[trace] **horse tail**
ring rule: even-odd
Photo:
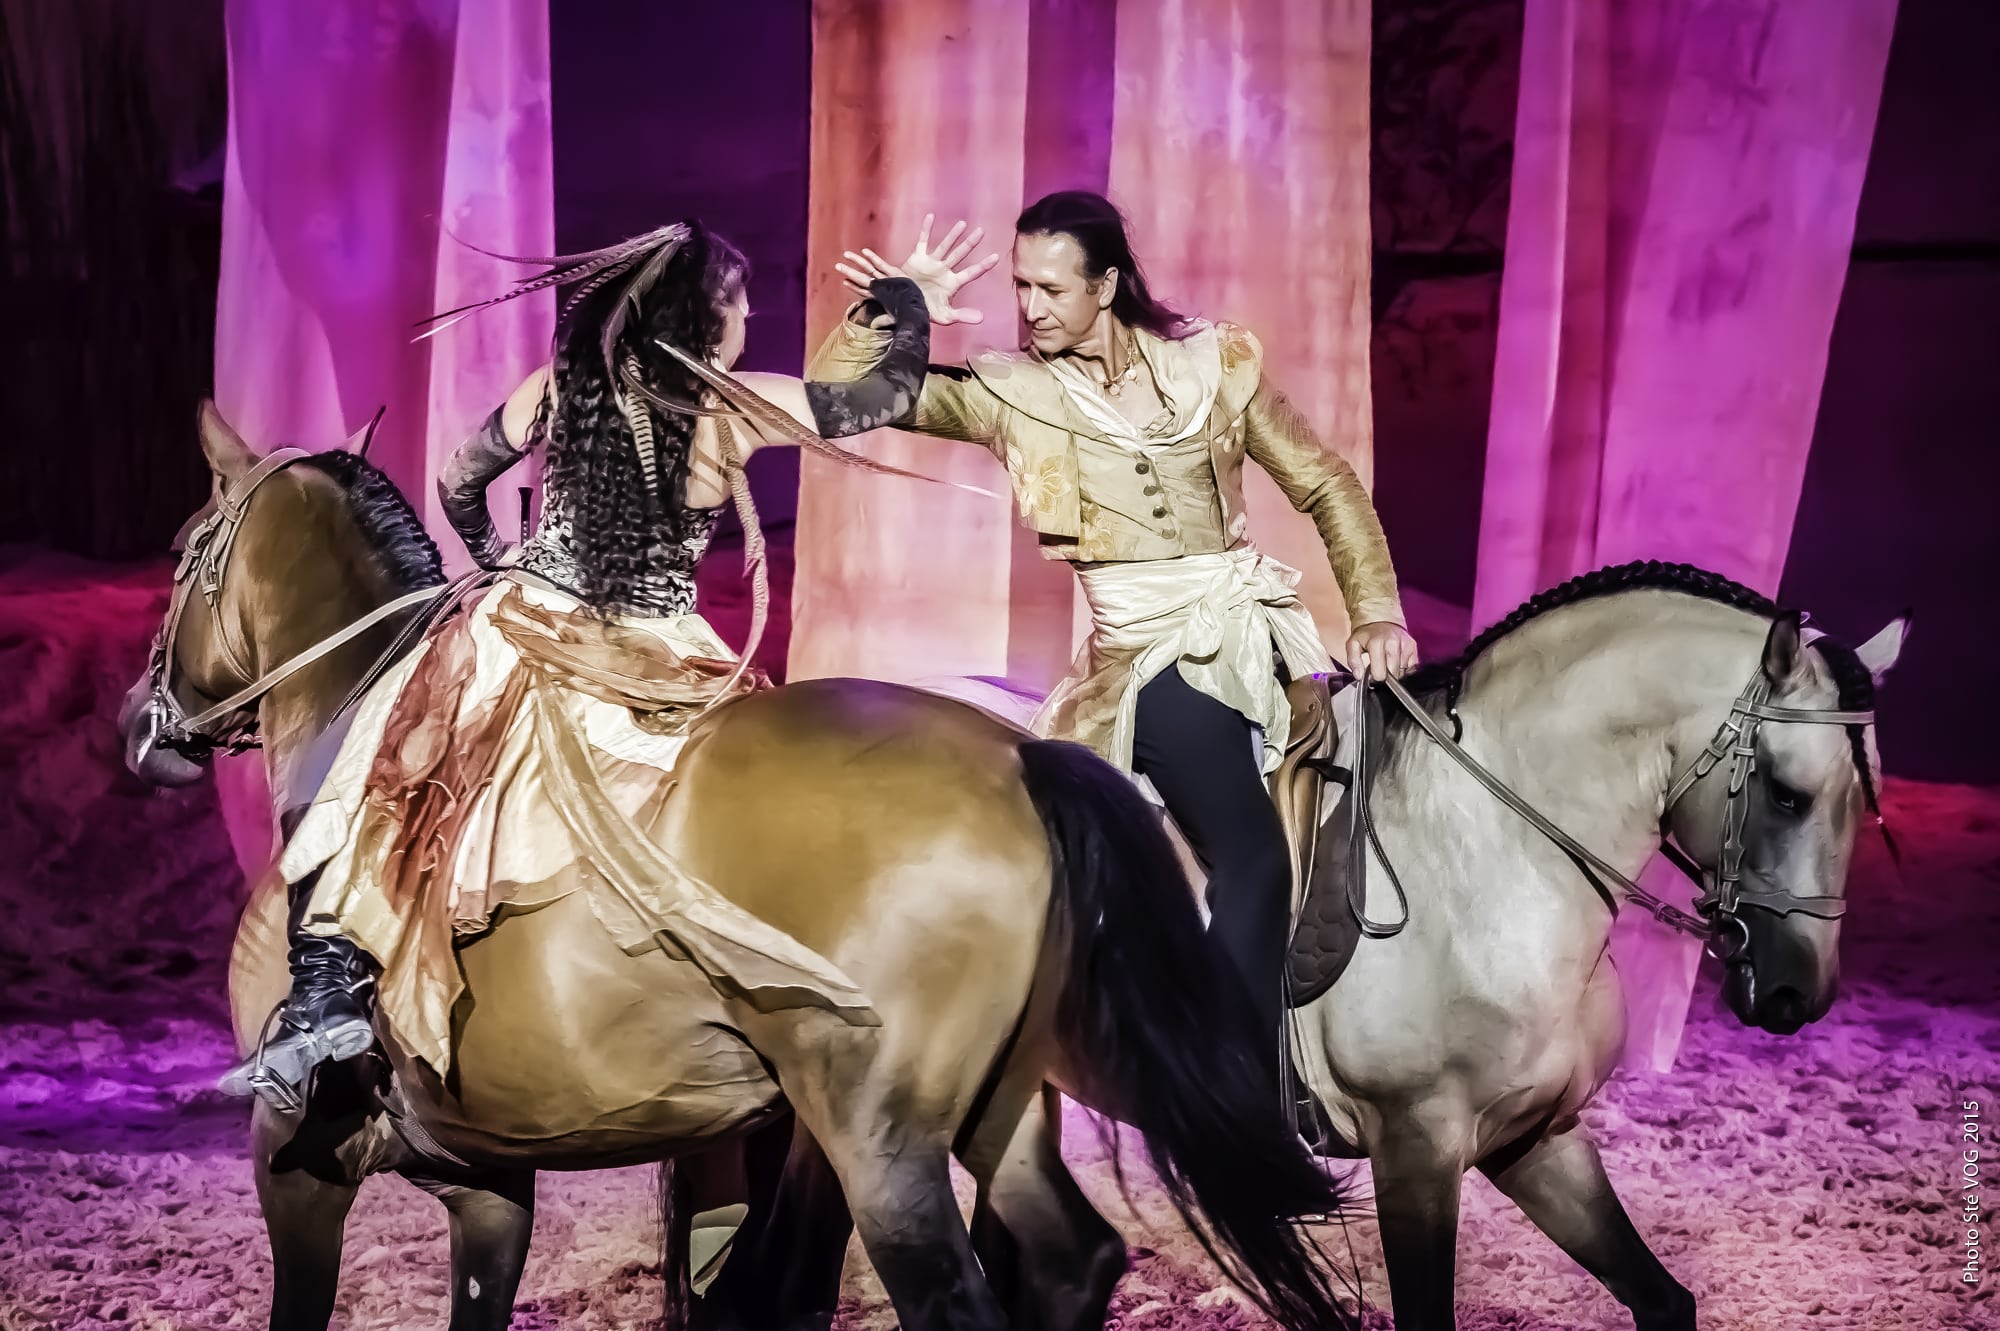
[[[1066,1058],[1144,1139],[1148,1156],[1175,1207],[1216,1263],[1282,1326],[1312,1329],[1353,1325],[1331,1288],[1329,1268],[1294,1218],[1334,1213],[1341,1205],[1340,1187],[1316,1163],[1282,1114],[1274,1032],[1261,1031],[1249,998],[1205,934],[1190,884],[1157,815],[1127,778],[1081,745],[1031,740],[1020,745],[1023,781],[1047,832],[1054,866],[1056,904],[1069,951],[1056,1022]]]

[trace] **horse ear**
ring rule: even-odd
[[[373,416],[360,432],[349,438],[343,446],[346,450],[357,456],[365,459],[381,422],[386,412],[386,404],[382,404]]]
[[[211,399],[203,399],[198,412],[198,432],[203,452],[212,470],[227,486],[253,468],[259,460],[259,455],[225,420]]]
[[[1772,623],[1763,651],[1762,668],[1769,681],[1774,685],[1782,684],[1791,678],[1799,666],[1803,649],[1802,636],[1802,617],[1796,612],[1789,611],[1780,614]]]
[[[1887,674],[1897,663],[1906,641],[1911,623],[1911,615],[1907,612],[1892,621],[1856,650],[1856,656],[1870,672],[1878,687]]]

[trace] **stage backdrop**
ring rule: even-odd
[[[1773,0],[1527,0],[1513,176],[1472,624],[1479,629],[1539,590],[1597,566],[1645,557],[1701,564],[1775,596],[1789,546],[1876,117],[1896,0],[1842,0],[1804,7]],[[1634,1009],[1628,1062],[1663,1068],[1672,1061],[1700,953],[1694,945],[1628,910],[1613,946],[1630,988],[1648,1000]],[[1688,889],[1659,861],[1647,884],[1676,900]]]
[[[229,0],[230,116],[216,350],[216,397],[223,414],[257,446],[335,447],[382,407],[388,408],[370,455],[422,507],[453,572],[469,566],[438,513],[431,479],[440,461],[547,353],[553,315],[549,296],[517,301],[420,344],[410,340],[423,316],[502,289],[519,272],[454,243],[450,234],[497,252],[539,256],[553,247],[545,0],[445,0],[390,6],[355,0],[300,5],[280,0]],[[270,854],[271,823],[261,764],[254,756],[221,765],[217,780],[231,834],[247,870],[260,872]],[[515,486],[495,487],[494,517],[510,536],[520,520]]]
[[[934,0],[861,6],[824,0],[816,5],[807,337],[823,337],[849,299],[830,268],[842,249],[866,245],[900,259],[925,211],[981,223],[1004,255],[1021,205],[1055,188],[1107,189],[1133,220],[1135,249],[1156,292],[1190,312],[1242,322],[1264,337],[1274,374],[1328,439],[1369,475],[1367,154],[1368,6],[1365,0]],[[952,675],[1001,675],[1042,690],[1064,671],[1077,633],[1073,579],[1065,567],[1039,562],[1006,501],[868,475],[807,459],[802,469],[791,677],[855,674],[903,680]],[[1265,549],[1305,572],[1305,595],[1330,642],[1344,641],[1346,615],[1315,531],[1261,475],[1251,481],[1252,534]],[[886,432],[861,446],[881,459],[1000,490],[1000,468],[976,447]],[[935,358],[949,361],[981,347],[1018,345],[1017,321],[1005,265],[972,289],[986,322],[936,337]]]
[[[1045,6],[1000,0],[939,0],[862,6],[830,0],[814,5],[806,328],[809,347],[833,327],[850,300],[832,266],[843,249],[867,246],[896,259],[905,255],[925,211],[985,224],[999,245],[1021,203],[1032,28],[1045,19]],[[848,674],[905,680],[931,675],[1005,675],[1011,660],[1034,662],[1048,679],[1065,651],[1070,624],[1067,587],[1016,555],[1017,537],[1007,500],[832,466],[809,456],[801,464],[789,679]],[[896,465],[1005,493],[1004,475],[983,449],[884,431],[855,446]],[[933,358],[946,361],[1016,336],[1010,285],[996,273],[966,291],[967,301],[985,312],[984,324],[936,331]],[[1009,615],[1017,601],[1024,608],[1020,626]]]
[[[1767,0],[1526,0],[1520,102],[1473,623],[1489,623],[1537,590],[1597,565],[1644,557],[1694,561],[1774,594],[1783,569],[1849,253],[1894,19],[1895,0],[1845,0],[1804,7]]]

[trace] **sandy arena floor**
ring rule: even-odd
[[[118,696],[137,671],[161,605],[159,570],[110,571],[0,555],[0,1156],[0,1330],[262,1326],[271,1271],[242,1146],[247,1112],[208,1088],[231,1056],[221,1003],[223,957],[241,890],[209,788],[155,795],[124,776],[109,729]],[[1900,879],[1872,839],[1859,858],[1845,945],[1845,991],[1829,1019],[1789,1039],[1743,1030],[1721,1009],[1706,975],[1676,1070],[1616,1080],[1589,1114],[1628,1208],[1668,1265],[1700,1298],[1710,1331],[1786,1331],[1800,1327],[1909,1331],[2000,1326],[1993,1276],[1961,1285],[1959,1101],[1977,1099],[2000,1127],[2000,791],[1890,783],[1889,808],[1906,853]],[[542,1177],[534,1250],[514,1326],[539,1331],[647,1327],[659,1312],[650,1172]],[[1615,1304],[1484,1183],[1471,1179],[1461,1240],[1460,1325],[1471,1331],[1548,1331],[1629,1325]],[[446,1245],[442,1210],[396,1178],[366,1185],[350,1222],[338,1327],[443,1325]],[[1095,1136],[1079,1121],[1071,1134],[1078,1173],[1134,1246],[1135,1266],[1117,1296],[1113,1326],[1153,1330],[1261,1325],[1213,1276],[1156,1192],[1137,1189],[1137,1217],[1119,1199]],[[894,1325],[859,1252],[850,1257],[845,1328]],[[1371,1304],[1387,1299],[1373,1225],[1358,1217],[1349,1229]]]

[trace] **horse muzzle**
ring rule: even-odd
[[[119,729],[124,738],[126,767],[139,779],[157,787],[176,788],[188,786],[200,780],[209,771],[207,762],[171,747],[172,721],[168,708],[146,681],[142,681],[127,694],[119,715]]]
[[[1797,976],[1781,975],[1773,981],[1760,976],[1757,963],[1747,952],[1725,963],[1721,994],[1730,1010],[1745,1024],[1777,1035],[1790,1035],[1824,1016],[1831,1006],[1837,986],[1837,980],[1818,987],[1817,993],[1794,982]]]

